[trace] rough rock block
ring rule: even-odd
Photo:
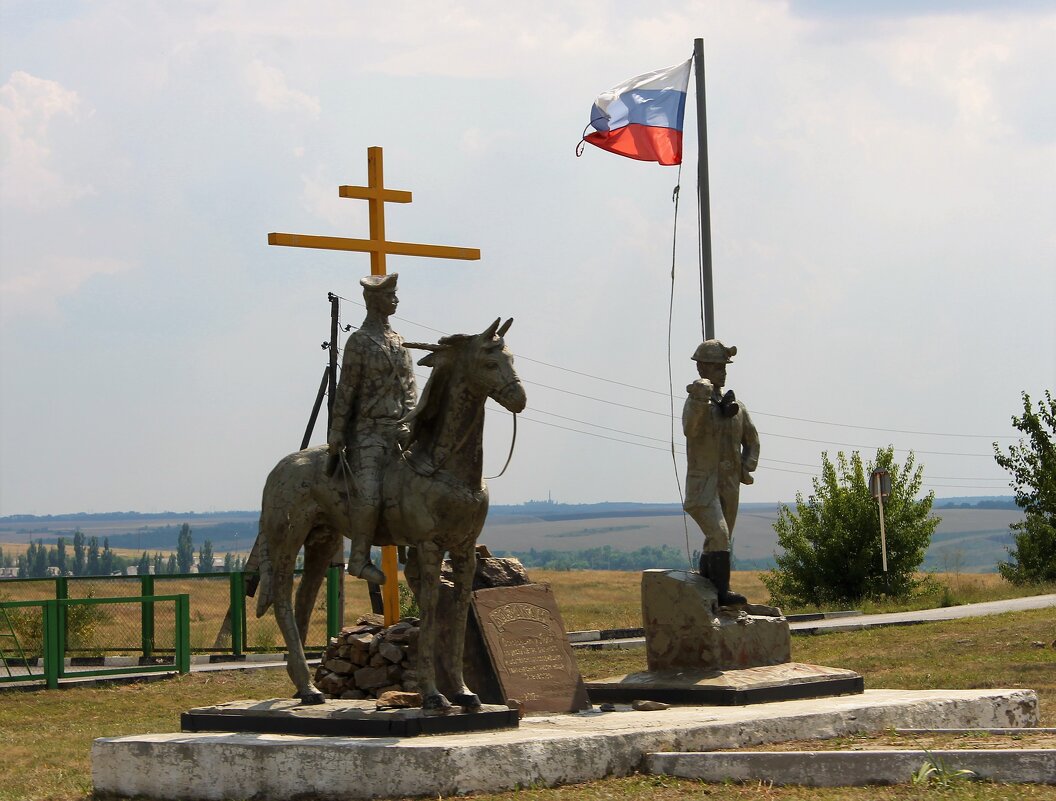
[[[750,615],[746,611],[718,606],[716,589],[710,581],[693,572],[670,570],[645,570],[642,579],[643,617],[649,670],[730,670],[785,663],[791,661],[791,638],[786,618]]]

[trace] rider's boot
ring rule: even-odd
[[[375,584],[382,585],[386,582],[386,575],[372,563],[369,557],[370,543],[366,542],[353,541],[351,547],[347,570],[348,574]]]
[[[708,565],[708,577],[716,587],[719,605],[724,606],[743,604],[747,603],[746,597],[730,590],[731,555],[729,551],[714,551],[706,554]]]

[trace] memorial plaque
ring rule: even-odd
[[[504,697],[522,702],[526,711],[571,712],[589,708],[590,703],[550,587],[542,584],[479,590],[473,593],[473,610]]]

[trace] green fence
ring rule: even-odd
[[[0,602],[0,683],[43,680],[49,688],[56,688],[61,678],[117,675],[131,673],[176,671],[186,674],[190,669],[190,607],[188,594],[75,599],[67,598]],[[158,630],[153,624],[159,621],[158,612],[168,604],[172,604],[171,627],[168,616],[161,614],[162,629],[171,634],[171,659],[159,659],[147,653],[133,665],[77,668],[72,664],[67,667],[67,657],[85,631],[121,618],[107,607],[138,607],[141,622],[146,620],[149,607],[151,623],[151,643],[153,647]]]
[[[45,601],[72,601],[136,599],[137,605],[117,605],[105,615],[81,610],[70,617],[60,610],[57,620],[65,638],[65,654],[71,656],[138,655],[142,660],[174,653],[174,623],[167,617],[157,617],[154,599],[159,592],[166,597],[181,595],[189,599],[189,645],[191,652],[242,657],[248,653],[286,650],[273,614],[255,617],[255,599],[246,599],[246,585],[256,574],[225,572],[221,573],[129,576],[60,577],[41,579],[11,579],[0,582],[0,602],[12,601],[38,607]],[[329,568],[324,591],[320,593],[307,635],[306,650],[323,650],[329,637],[336,636],[341,625],[340,567]],[[295,575],[295,593],[301,578]],[[254,611],[247,616],[247,603]]]

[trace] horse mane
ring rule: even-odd
[[[410,430],[408,448],[419,442],[427,449],[431,449],[432,441],[438,422],[443,416],[452,378],[455,358],[459,346],[472,339],[473,335],[455,334],[440,338],[439,343],[441,348],[429,353],[418,361],[418,365],[432,368],[418,403],[413,410],[403,417],[401,422],[409,426]]]

